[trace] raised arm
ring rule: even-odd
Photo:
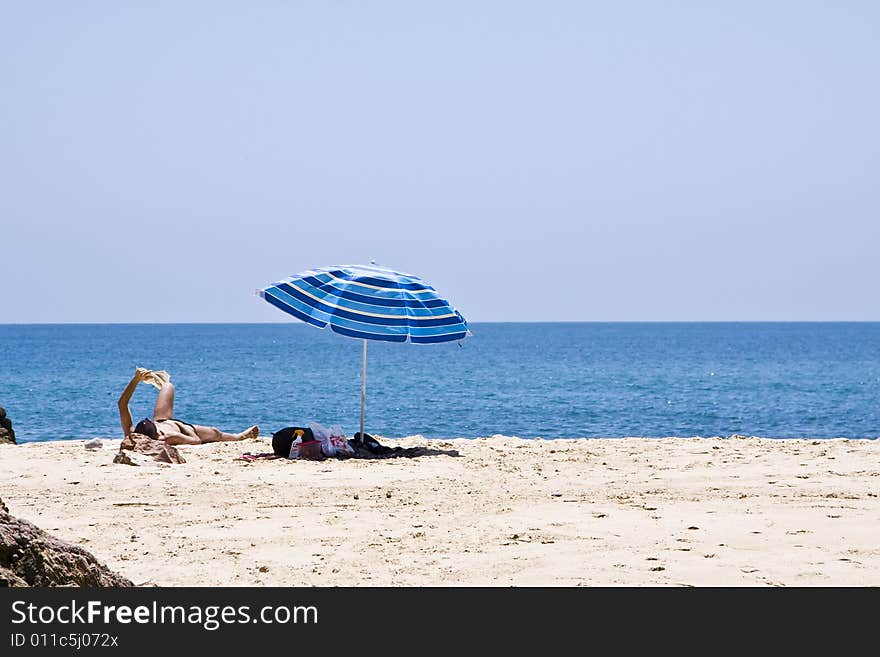
[[[137,368],[134,375],[122,393],[118,401],[118,407],[120,419],[124,434],[127,438],[133,429],[133,424],[129,406],[129,402],[138,384],[144,380],[148,371],[143,368]]]

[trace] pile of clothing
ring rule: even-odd
[[[385,458],[397,456],[415,456],[424,451],[422,447],[404,448],[398,446],[393,448],[379,443],[372,435],[357,432],[352,440],[348,440],[337,426],[325,429],[316,423],[310,423],[308,427],[286,427],[274,433],[272,437],[273,455],[280,458],[297,458],[319,460],[327,457],[348,458]]]

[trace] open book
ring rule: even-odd
[[[148,371],[149,378],[147,378],[145,382],[150,384],[159,389],[160,389],[171,380],[169,373],[163,370],[158,371]]]

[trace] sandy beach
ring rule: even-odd
[[[251,586],[582,586],[880,586],[880,442],[868,440],[786,440],[739,437],[709,438],[530,440],[498,436],[480,439],[430,440],[417,436],[398,439],[379,438],[385,445],[426,446],[426,454],[413,458],[307,461],[274,460],[242,461],[241,454],[271,451],[268,438],[180,448],[188,463],[143,468],[111,463],[120,441],[108,440],[102,450],[90,451],[79,441],[0,445],[0,495],[12,514],[93,552],[103,563],[140,585]]]

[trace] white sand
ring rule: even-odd
[[[880,586],[880,440],[777,440],[746,438],[523,440],[501,436],[475,440],[380,439],[385,445],[423,445],[446,452],[409,459],[245,462],[235,459],[245,452],[271,451],[268,439],[180,448],[187,464],[146,468],[111,464],[118,440],[99,451],[86,451],[82,441],[0,446],[0,495],[12,513],[93,552],[101,561],[141,585],[351,585],[355,586],[484,585],[597,585]]]

